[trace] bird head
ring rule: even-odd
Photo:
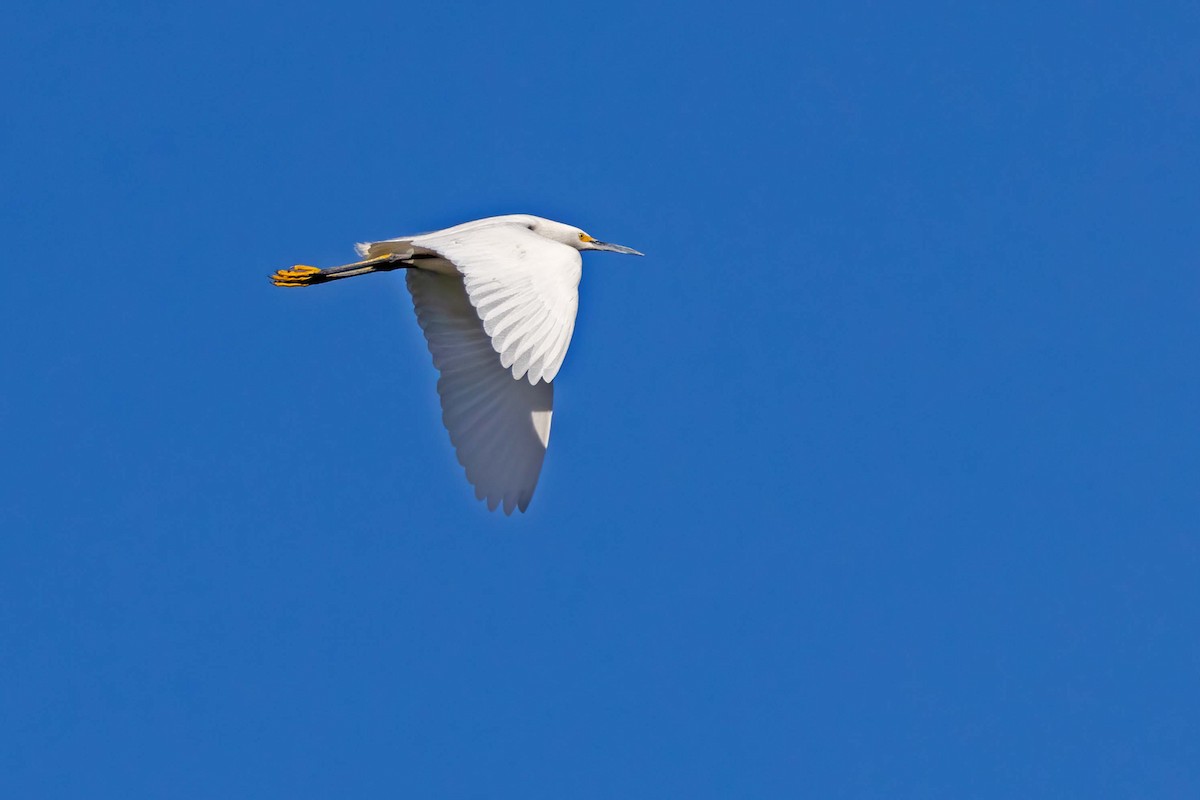
[[[578,244],[574,245],[580,250],[590,250],[603,251],[642,256],[644,254],[632,248],[620,245],[599,241],[583,231],[579,231],[577,235]]]
[[[581,251],[590,250],[612,252],[642,256],[641,252],[625,246],[603,242],[596,239],[578,228],[560,223],[538,218],[535,222],[530,222],[530,229],[544,237],[567,245]]]

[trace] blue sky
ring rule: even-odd
[[[0,11],[0,224],[6,280],[0,296],[4,389],[0,394],[0,794],[12,797],[1194,797],[1200,794],[1200,370],[1199,366],[1200,89],[1194,3],[835,4],[406,5],[350,3],[29,4]],[[266,275],[291,263],[344,264],[353,244],[512,211],[544,214],[648,253],[645,259],[587,256],[575,340],[558,380],[554,438],[530,513],[505,519],[474,501],[439,423],[434,373],[398,274],[299,291],[273,289]]]

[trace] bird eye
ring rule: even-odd
[[[581,242],[592,242],[596,240],[589,235],[582,232],[578,235]]]

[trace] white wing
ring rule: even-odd
[[[407,270],[407,281],[419,323],[440,376],[437,385],[443,411],[443,420],[457,455],[479,499],[486,499],[490,510],[502,502],[506,515],[516,508],[525,511],[536,487],[549,437],[554,391],[550,383],[535,384],[515,378],[499,360],[477,312],[469,301],[461,278],[415,269]]]
[[[577,290],[581,275],[581,256],[576,249],[540,236],[518,221],[491,224],[473,224],[408,238],[412,245],[434,251],[453,264],[462,275],[465,288],[504,367],[510,367],[515,379],[526,377],[531,384],[553,380],[563,362],[573,331],[578,304]]]

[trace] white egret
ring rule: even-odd
[[[493,510],[502,503],[505,513],[526,510],[538,480],[549,438],[553,400],[552,383],[563,361],[574,329],[582,262],[580,251],[591,250],[643,255],[632,248],[600,242],[576,227],[530,215],[506,215],[477,220],[434,232],[356,245],[361,261],[324,270],[300,264],[271,276],[275,286],[308,286],[370,273],[404,269],[418,321],[440,376],[437,383],[445,428],[477,496]]]

